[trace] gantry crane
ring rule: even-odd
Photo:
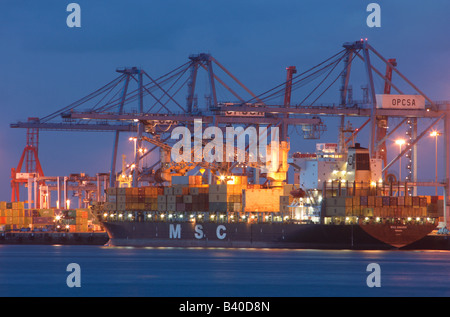
[[[320,117],[325,116],[340,117],[343,123],[345,118],[358,117],[368,118],[361,127],[353,131],[352,139],[365,127],[369,128],[369,153],[372,158],[382,158],[384,162],[383,172],[387,171],[395,162],[413,148],[439,121],[444,120],[445,168],[444,177],[446,181],[437,185],[441,186],[448,192],[448,180],[450,176],[450,152],[449,142],[450,122],[448,103],[435,103],[418,88],[397,69],[395,61],[386,59],[365,40],[344,43],[343,49],[326,60],[298,74],[289,66],[287,80],[267,91],[260,94],[254,94],[214,58],[209,54],[191,55],[187,63],[154,80],[144,71],[135,67],[119,69],[120,76],[92,94],[46,118],[30,123],[17,123],[10,126],[19,128],[34,127],[54,129],[113,131],[115,135],[110,175],[110,185],[115,186],[115,166],[119,137],[122,132],[136,132],[138,150],[142,145],[143,138],[147,135],[159,136],[164,142],[170,138],[166,136],[176,127],[181,126],[192,128],[195,119],[201,119],[204,125],[223,127],[239,124],[249,126],[277,126],[282,128],[282,140],[288,136],[287,127],[301,126],[305,138],[312,137],[319,138],[325,127]],[[385,83],[385,95],[393,88],[400,95],[405,94],[392,79],[393,73],[403,80],[413,92],[423,97],[426,101],[426,109],[403,110],[378,108],[374,80],[374,75],[381,77]],[[432,121],[424,123],[426,128],[419,134],[415,132],[411,141],[391,162],[387,162],[387,149],[384,142],[408,119]],[[359,59],[363,62],[367,84],[366,88],[367,96],[363,101],[355,101],[349,92],[349,81],[353,63]],[[207,72],[208,88],[205,105],[199,107],[197,95],[197,82],[200,68]],[[342,83],[339,103],[316,104],[323,95],[340,78]],[[90,111],[79,111],[79,106],[99,95],[108,93],[118,88],[119,92],[106,102],[95,105]],[[318,85],[306,93],[306,97],[298,103],[291,103],[291,93],[308,82],[320,79]],[[244,97],[223,80],[215,70],[216,66],[232,79],[248,98]],[[222,102],[218,100],[218,86],[232,94],[230,100]],[[145,153],[136,153],[135,166],[139,167],[142,158],[160,147],[156,146]],[[387,131],[384,122],[391,118],[400,118],[401,122]],[[188,91],[185,106],[177,97],[185,84]],[[376,67],[372,59],[376,59],[386,66],[385,74]],[[277,96],[284,96],[284,103],[279,105],[268,102]],[[140,168],[136,168],[133,176],[134,186],[139,178]],[[340,138],[340,143],[343,148],[351,139]],[[137,88],[131,91],[129,85],[133,82],[137,82]],[[137,102],[137,109],[126,108],[133,102]],[[56,122],[49,120],[58,118],[64,122]],[[417,182],[417,176],[413,175],[412,182]],[[151,103],[143,98],[151,98]],[[182,79],[187,73],[188,79]]]
[[[20,201],[20,185],[23,184],[28,183],[31,177],[43,177],[44,173],[38,156],[39,140],[39,129],[34,127],[27,128],[26,141],[26,145],[23,151],[18,164],[16,168],[11,168],[11,185],[12,189],[11,202]],[[35,122],[39,118],[28,118],[28,122]],[[25,172],[22,172],[23,163],[25,160]],[[37,206],[40,206],[39,202],[37,202]]]

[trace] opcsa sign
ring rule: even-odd
[[[384,94],[376,95],[377,108],[392,109],[425,109],[425,98],[420,95],[398,95]]]

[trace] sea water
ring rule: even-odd
[[[47,246],[15,245],[0,245],[0,296],[52,297],[56,296],[121,297],[306,297],[381,296],[385,297],[410,296],[450,297],[450,251],[372,251],[324,250],[172,248],[129,248],[119,247],[51,245]],[[375,272],[369,269],[374,262],[378,266],[377,277],[379,285],[369,283]],[[79,285],[70,284],[76,278]],[[71,270],[73,262],[78,270]]]

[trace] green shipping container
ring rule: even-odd
[[[54,210],[52,209],[39,209],[38,212],[39,212],[39,216],[42,217],[53,217],[54,215]]]
[[[76,210],[68,210],[67,214],[69,218],[70,217],[76,217],[77,215]]]

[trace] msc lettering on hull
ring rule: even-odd
[[[180,239],[181,237],[181,226],[182,225],[178,224],[175,226],[172,224],[170,224],[169,233],[169,237],[172,239]]]
[[[181,225],[179,224],[170,224],[169,229],[169,235],[170,239],[180,239],[181,237]],[[200,224],[196,224],[194,228],[194,237],[197,239],[201,239],[205,238],[204,229],[202,225]],[[222,240],[226,238],[226,227],[223,225],[218,225],[215,232],[216,234],[217,239]]]

